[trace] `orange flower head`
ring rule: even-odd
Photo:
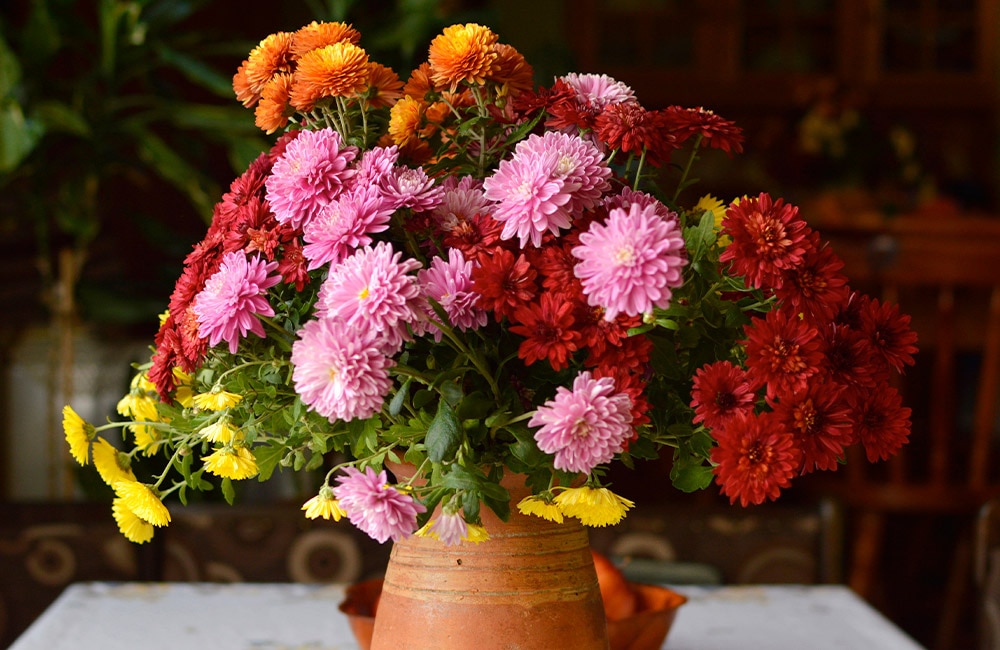
[[[433,89],[433,84],[431,80],[431,68],[429,62],[422,62],[420,66],[412,71],[410,76],[403,89],[404,95],[420,99],[426,99],[427,94]]]
[[[388,131],[394,143],[401,147],[405,146],[409,141],[417,136],[424,113],[427,107],[426,103],[421,100],[408,96],[404,96],[391,107]]]
[[[263,90],[260,100],[255,111],[255,124],[269,135],[288,124],[289,118],[294,111],[289,104],[289,99],[293,81],[293,74],[279,73],[273,77]]]
[[[294,33],[291,51],[293,58],[297,60],[310,51],[321,48],[343,41],[347,41],[356,45],[360,42],[361,34],[350,25],[340,22],[313,22],[301,28]]]
[[[275,74],[282,72],[291,72],[291,52],[292,34],[287,32],[279,32],[270,35],[260,42],[250,53],[242,68],[244,72],[247,86],[250,93],[258,98],[266,85]]]
[[[368,84],[369,88],[367,96],[369,104],[372,108],[388,107],[394,104],[402,95],[403,83],[392,69],[381,64],[370,63]]]
[[[497,65],[490,79],[506,87],[507,94],[512,97],[525,92],[532,90],[534,86],[534,74],[533,69],[520,52],[510,45],[498,43],[493,48],[497,55]]]
[[[436,101],[427,106],[425,113],[425,117],[428,123],[437,125],[441,125],[450,114],[452,109],[444,101]]]
[[[448,26],[430,45],[428,59],[431,69],[431,78],[437,87],[454,90],[462,81],[481,85],[493,74],[498,54],[493,48],[498,39],[497,35],[487,28],[474,23]]]
[[[312,110],[317,102],[326,97],[349,97],[363,92],[368,88],[369,66],[368,56],[365,50],[346,40],[307,52],[298,62],[290,98],[291,104],[297,109],[304,111]]]
[[[245,107],[251,107],[259,100],[260,95],[252,91],[246,72],[247,63],[245,60],[239,67],[233,78],[233,87],[237,100],[241,102]]]

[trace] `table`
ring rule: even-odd
[[[342,585],[159,583],[92,583],[72,584],[16,642],[9,650],[156,650],[199,646],[216,650],[357,650],[345,618],[336,610],[345,590]],[[676,587],[690,598],[680,611],[664,647],[668,650],[801,650],[920,650],[920,646],[843,585],[779,586]]]

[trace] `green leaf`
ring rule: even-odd
[[[16,86],[20,83],[22,74],[20,62],[15,54],[4,39],[0,36],[0,100],[11,95]]]
[[[705,489],[711,484],[713,477],[712,469],[702,464],[691,462],[682,462],[677,458],[671,470],[671,480],[674,486],[683,491],[689,493]]]
[[[432,462],[441,462],[445,460],[451,460],[463,441],[464,433],[452,407],[442,398],[438,404],[437,412],[428,429],[425,441],[429,457]]]
[[[232,78],[221,74],[199,60],[161,44],[156,49],[161,59],[178,70],[188,79],[218,96],[225,99],[232,99],[233,93]]]
[[[262,446],[257,446],[253,451],[257,465],[259,470],[258,479],[263,482],[269,479],[285,453],[285,448],[279,444],[269,444]]]
[[[460,420],[471,420],[482,421],[496,406],[496,400],[481,391],[476,391],[464,397],[458,405],[457,410],[457,415]]]
[[[34,149],[44,132],[44,128],[41,123],[32,121],[25,118],[20,105],[12,102],[0,105],[0,173],[12,172]]]
[[[389,414],[392,416],[397,416],[401,411],[409,392],[409,388],[412,382],[412,378],[407,378],[393,397],[389,404]]]
[[[229,505],[233,505],[235,498],[235,489],[233,485],[232,480],[228,478],[223,478],[221,485],[222,492],[226,501]]]
[[[211,214],[217,192],[199,170],[172,149],[161,139],[149,131],[140,127],[133,127],[132,131],[138,145],[138,153],[141,159],[160,176],[186,195],[191,203],[203,214]]]
[[[63,102],[49,101],[37,103],[31,115],[44,125],[47,131],[68,133],[80,137],[88,137],[92,131],[90,126],[82,114]]]

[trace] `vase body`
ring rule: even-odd
[[[521,515],[514,507],[509,520],[504,523],[485,507],[480,515],[491,539],[478,544],[466,542],[450,547],[433,538],[412,536],[393,545],[375,620],[372,650],[407,650],[490,649],[545,650],[570,647],[576,650],[606,650],[608,645],[605,615],[586,531],[575,519],[558,525],[538,517]],[[516,505],[519,491],[510,488]]]

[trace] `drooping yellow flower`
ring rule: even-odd
[[[220,389],[214,389],[207,393],[196,394],[193,398],[193,403],[195,407],[202,409],[214,411],[218,411],[233,407],[242,400],[242,396],[238,394],[233,393]]]
[[[110,486],[114,486],[118,481],[137,481],[130,467],[129,457],[122,453],[104,438],[98,438],[92,450],[93,461],[94,465],[102,479]]]
[[[127,428],[134,434],[134,445],[147,457],[154,455],[159,449],[163,441],[162,436],[162,432],[154,427],[143,424],[133,424]]]
[[[125,538],[134,543],[142,544],[152,539],[154,532],[154,526],[140,518],[126,506],[123,498],[118,497],[113,500],[112,510],[113,516],[118,525],[120,531]]]
[[[90,443],[94,438],[96,433],[93,426],[83,420],[70,405],[65,405],[62,410],[64,435],[69,446],[72,457],[82,466],[88,463],[88,455]]]
[[[491,537],[483,526],[476,524],[468,524],[468,529],[466,537],[463,539],[475,543],[486,541]]]
[[[342,41],[308,52],[299,59],[295,73],[289,101],[296,109],[310,112],[321,99],[333,97],[349,97],[363,93],[368,88],[369,68],[369,60],[367,52],[362,48],[348,41]]]
[[[207,471],[220,477],[235,480],[240,480],[256,476],[259,470],[255,458],[250,450],[244,446],[233,446],[227,445],[217,449],[211,454],[202,458]]]
[[[539,495],[531,495],[521,500],[517,505],[518,511],[525,515],[533,515],[558,523],[562,523],[564,519],[559,507],[548,501]]]
[[[188,373],[175,366],[172,370],[175,385],[174,398],[183,408],[191,408],[193,404],[194,393],[193,388],[193,377]],[[154,385],[153,390],[156,390]]]
[[[462,82],[482,85],[494,72],[498,55],[493,46],[498,42],[498,36],[488,28],[474,23],[448,26],[432,41],[429,50],[428,59],[431,69],[431,77],[438,88],[453,90]]]
[[[149,486],[140,482],[131,480],[117,481],[113,486],[116,493],[121,500],[122,505],[139,518],[155,526],[166,526],[171,520],[169,511],[160,499],[157,493]]]
[[[311,519],[322,518],[328,520],[340,521],[347,514],[340,505],[338,500],[333,496],[333,492],[329,487],[324,485],[320,490],[318,494],[307,501],[303,505],[301,509],[305,511],[305,517]]]
[[[207,426],[200,431],[200,435],[207,440],[213,443],[229,444],[242,438],[240,431],[231,421],[228,417],[222,417],[221,419]]]
[[[555,503],[564,515],[575,517],[585,525],[590,526],[602,527],[619,523],[625,516],[627,510],[634,506],[634,503],[615,494],[606,488],[592,488],[587,486],[576,488],[569,488],[559,493],[554,499]]]
[[[133,388],[128,394],[121,398],[117,404],[117,412],[123,416],[138,421],[157,421],[157,412],[155,400],[144,391],[138,388]]]

